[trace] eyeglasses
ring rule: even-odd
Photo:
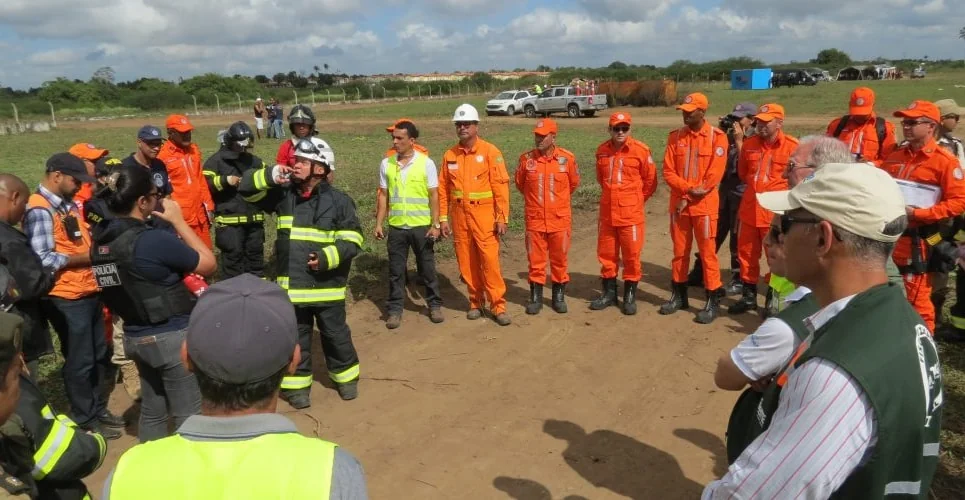
[[[903,127],[913,127],[920,124],[930,123],[926,120],[904,119],[901,123]]]
[[[616,126],[611,128],[612,131],[616,133],[626,133],[630,130],[630,126],[623,125],[621,126]]]
[[[818,167],[810,163],[806,163],[802,165],[798,164],[793,160],[788,161],[788,171],[792,171],[800,168],[815,169]]]
[[[949,114],[942,117],[942,120],[950,119],[955,121],[959,121],[960,117],[960,115],[956,114]]]
[[[457,129],[462,128],[470,127],[470,126],[475,124],[477,122],[455,122],[455,126]]]
[[[144,196],[147,198],[158,198],[162,195],[157,191],[153,191],[155,192],[151,192]]]

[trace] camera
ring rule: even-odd
[[[733,126],[739,119],[733,115],[727,114],[729,115],[724,116],[719,119],[719,128],[724,131],[729,135],[732,133]]]

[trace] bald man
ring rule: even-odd
[[[10,311],[24,318],[23,335],[23,344],[24,356],[31,374],[35,373],[41,356],[53,352],[50,334],[40,310],[40,299],[50,291],[54,282],[53,274],[46,271],[39,257],[33,250],[26,235],[16,227],[23,220],[30,192],[28,186],[17,176],[6,173],[0,173],[0,256],[16,282],[21,295]]]

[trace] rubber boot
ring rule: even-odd
[[[537,314],[542,310],[543,290],[543,285],[531,282],[530,285],[530,298],[525,309],[526,314],[531,315]]]
[[[344,384],[337,384],[337,391],[339,395],[342,400],[352,400],[358,397],[358,379]]]
[[[672,294],[669,300],[660,307],[659,314],[664,315],[672,314],[682,309],[689,309],[688,287],[688,283],[680,283],[672,282]]]
[[[281,391],[281,397],[288,402],[289,405],[296,409],[303,409],[311,406],[310,393],[306,390],[291,390],[287,391]]]
[[[601,310],[617,304],[617,286],[615,278],[604,278],[602,281],[602,291],[600,296],[592,301],[590,305],[590,310]]]
[[[567,312],[567,306],[565,302],[565,283],[552,283],[552,307],[555,312],[563,314]]]
[[[750,311],[757,310],[757,285],[744,282],[742,288],[742,295],[740,299],[728,309],[728,314],[741,314]]]
[[[726,295],[730,296],[737,295],[741,295],[743,288],[743,284],[740,279],[740,276],[738,272],[734,272],[730,281],[725,287],[725,291]]]
[[[707,301],[704,309],[698,312],[695,318],[695,322],[702,324],[711,324],[719,315],[720,299],[725,296],[725,291],[723,287],[713,290],[707,290],[706,293]]]
[[[700,259],[700,255],[698,252],[695,256],[695,262],[692,270],[688,275],[687,286],[703,287],[703,275],[702,262]]]
[[[624,291],[622,309],[623,315],[635,315],[637,311],[635,300],[638,282],[634,281],[624,281]]]

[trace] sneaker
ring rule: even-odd
[[[511,324],[511,320],[510,316],[506,313],[501,313],[497,315],[496,314],[495,319],[496,323],[500,326],[507,326]]]
[[[400,327],[401,321],[401,315],[397,314],[390,314],[386,322],[386,327],[389,329],[395,329]]]
[[[470,320],[477,320],[481,318],[482,314],[480,309],[470,309],[467,313],[466,318]]]
[[[126,426],[125,420],[120,416],[115,415],[106,410],[97,416],[98,422],[106,427],[123,428]]]
[[[99,434],[106,440],[112,440],[119,439],[122,435],[121,431],[103,425],[96,421],[82,428],[86,431]]]
[[[141,389],[139,375],[137,368],[134,362],[129,362],[120,366],[120,370],[124,387],[129,396],[135,401],[141,400]]]
[[[352,400],[358,397],[358,380],[344,384],[337,384],[337,390],[342,400]]]
[[[433,323],[442,323],[444,320],[444,316],[441,311],[441,308],[435,307],[430,309],[429,315],[430,319]]]

